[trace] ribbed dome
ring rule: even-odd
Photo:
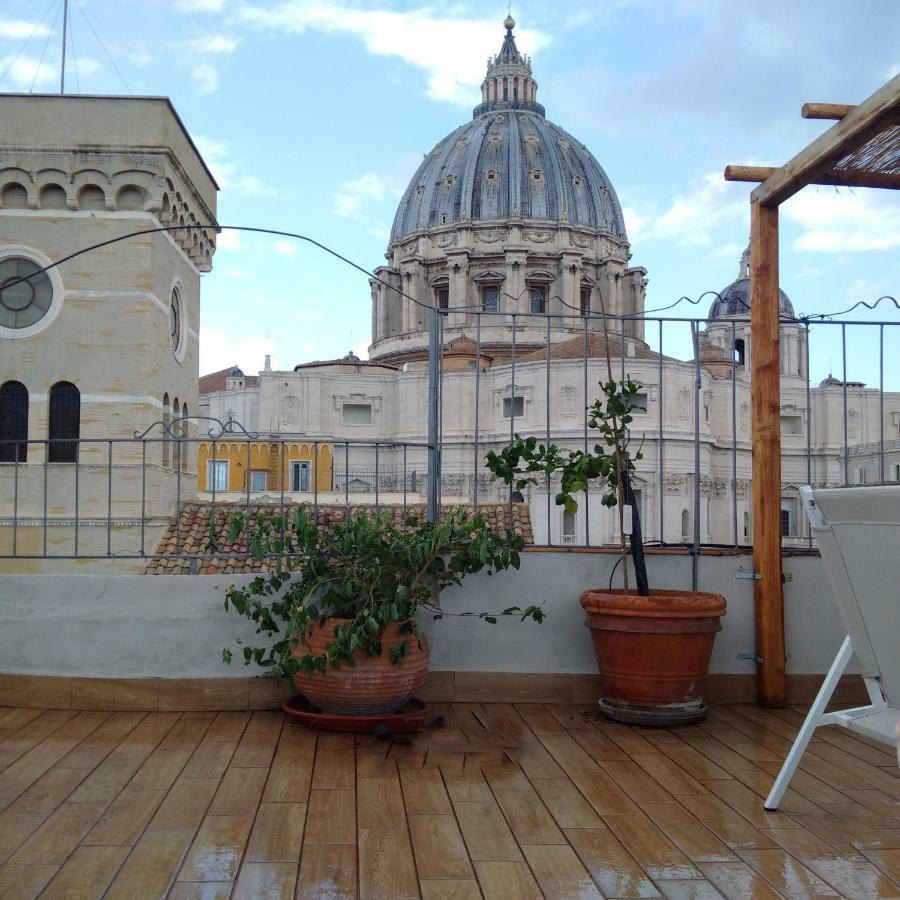
[[[473,120],[452,132],[427,155],[406,190],[396,214],[391,235],[391,244],[419,231],[462,222],[520,219],[588,226],[625,240],[626,234],[619,200],[603,169],[582,143],[544,117],[544,108],[535,100],[536,84],[531,76],[531,61],[517,51],[512,34],[512,20],[506,20],[507,33],[501,52],[489,61],[488,73],[482,89],[484,101],[475,109]]]
[[[749,246],[742,256],[739,271],[739,278],[722,290],[710,309],[708,317],[709,323],[728,316],[748,317],[750,312],[750,280],[749,276],[750,262]],[[783,290],[779,289],[779,317],[793,319],[795,315],[792,304],[788,296]]]

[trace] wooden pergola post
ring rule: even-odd
[[[759,578],[754,582],[755,592],[756,651],[758,659],[758,701],[766,707],[784,706],[786,701],[785,650],[781,550],[781,490],[779,273],[778,206],[764,206],[754,199],[751,203],[751,246],[750,275],[752,440],[753,464],[752,494],[754,571]]]

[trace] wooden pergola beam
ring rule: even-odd
[[[778,169],[752,192],[751,199],[763,206],[776,206],[832,168],[838,160],[854,151],[886,126],[886,117],[900,110],[900,75],[897,75],[863,102],[853,108],[830,128],[782,167]]]
[[[874,173],[851,169],[843,170],[832,169],[819,175],[807,183],[820,185],[881,188],[900,190],[900,174]],[[778,171],[777,167],[757,166],[727,165],[724,171],[725,181],[760,183],[765,181]]]
[[[852,105],[829,103],[804,103],[801,109],[801,116],[806,119],[841,120],[856,107]]]

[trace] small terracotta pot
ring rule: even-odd
[[[429,650],[424,634],[401,633],[401,623],[392,623],[385,627],[381,638],[382,652],[379,657],[369,657],[362,648],[353,655],[355,667],[343,665],[338,669],[310,675],[299,672],[293,676],[293,682],[299,692],[314,706],[326,713],[359,715],[392,713],[404,706],[423,685],[428,672]],[[316,624],[307,636],[308,646],[299,641],[292,648],[296,659],[309,653],[323,655],[328,644],[334,642],[334,628],[347,619],[329,618],[321,629]],[[397,665],[391,663],[391,651],[403,641],[407,641],[407,654]]]
[[[701,720],[707,712],[702,696],[716,633],[721,630],[720,617],[725,613],[726,601],[722,596],[711,593],[669,590],[652,590],[649,597],[640,597],[635,591],[613,590],[588,590],[581,595],[581,603],[586,612],[586,626],[590,628],[605,696],[600,701],[601,710],[613,719],[630,723],[665,726]]]

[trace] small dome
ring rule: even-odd
[[[512,30],[515,26],[515,22],[514,18],[509,14],[504,21],[504,27],[508,30]]]
[[[748,317],[750,312],[750,250],[749,245],[742,255],[738,279],[722,290],[710,309],[708,317],[709,323],[729,316]],[[783,290],[779,289],[779,317],[793,319],[795,315],[793,306],[788,296]]]
[[[838,386],[842,386],[843,382],[836,378],[830,373],[827,377],[820,382],[819,387]]]
[[[236,366],[231,369],[229,373],[229,377],[233,378],[238,377],[244,377],[244,372],[238,367]]]

